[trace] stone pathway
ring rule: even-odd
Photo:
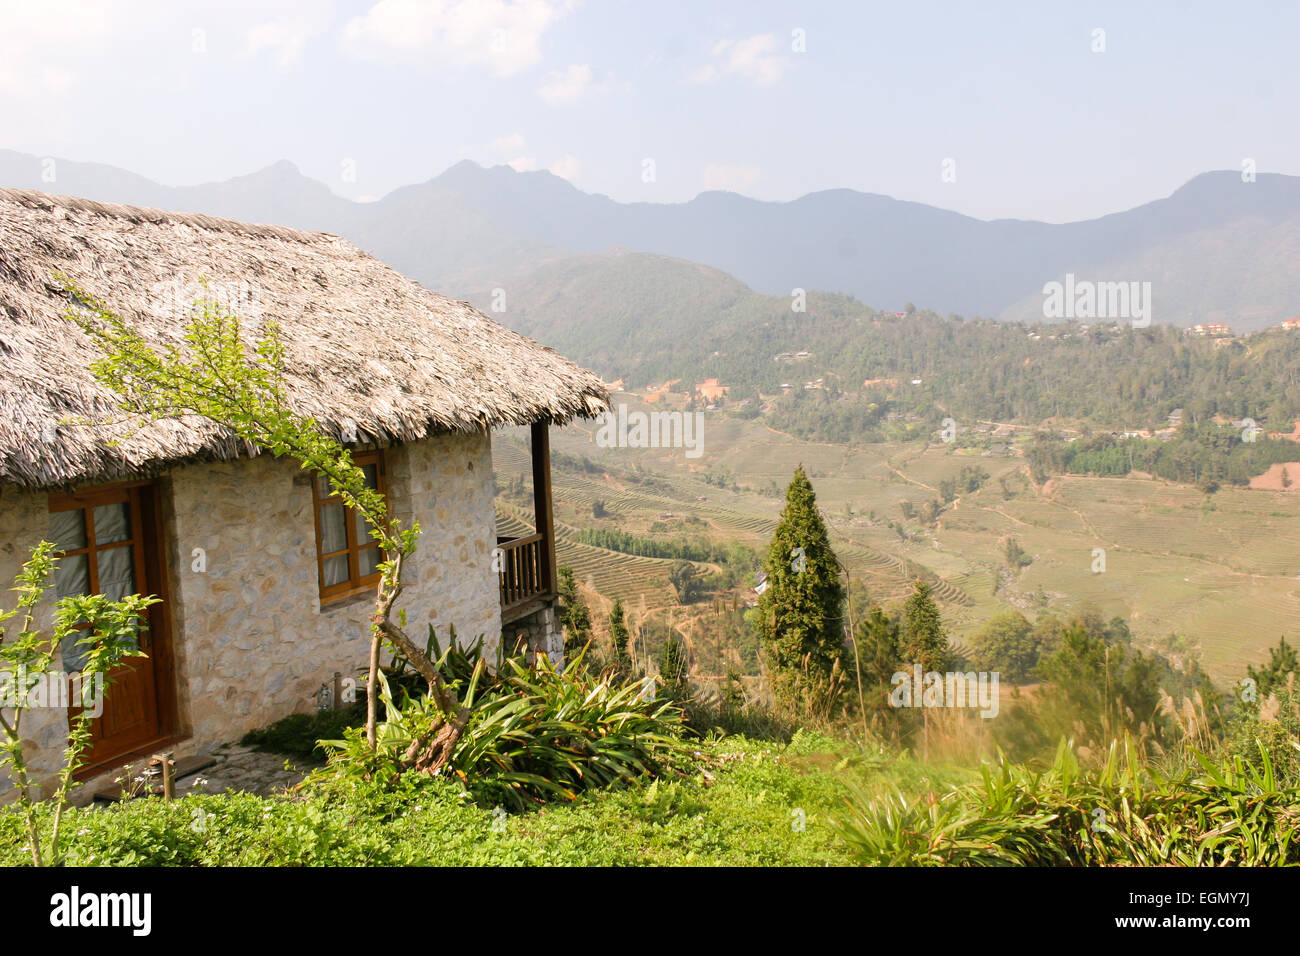
[[[221,793],[232,790],[266,796],[284,791],[300,782],[316,764],[282,754],[260,752],[250,747],[237,744],[225,744],[207,755],[215,762],[204,768],[177,778],[175,788],[178,797],[192,792]],[[162,779],[156,775],[141,776],[151,763],[147,758],[139,760],[118,772],[118,782],[96,792],[103,794],[112,793],[113,800],[122,788],[122,781],[135,780],[134,784],[126,788],[141,796],[150,784],[160,789]]]
[[[250,747],[229,743],[213,751],[211,755],[217,762],[212,766],[177,781],[177,794],[193,792],[221,793],[230,789],[265,796],[290,788],[300,782],[313,765],[295,757],[257,751]]]

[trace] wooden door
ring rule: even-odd
[[[50,538],[62,550],[55,576],[56,596],[99,593],[115,599],[131,594],[161,594],[161,551],[156,533],[157,523],[148,512],[154,505],[153,488],[137,485],[88,490],[70,495],[50,496]],[[127,658],[107,676],[102,714],[92,722],[92,740],[86,758],[86,767],[98,766],[152,744],[165,735],[160,702],[161,665],[165,663],[166,616],[156,604],[140,632],[140,646],[149,656]],[[65,674],[80,670],[85,650],[74,645],[75,638],[68,640],[62,651],[62,668]]]

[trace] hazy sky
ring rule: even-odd
[[[460,159],[550,169],[583,189],[627,201],[680,201],[715,187],[782,201],[819,189],[846,187],[929,203],[983,218],[1012,217],[1060,221],[1098,216],[1167,195],[1197,173],[1255,162],[1260,172],[1300,173],[1300,3],[1082,3],[766,2],[759,0],[407,0],[208,2],[0,0],[0,148],[112,164],[174,186],[230,178],[286,158],[345,197],[372,198],[405,184],[427,180]],[[645,160],[654,161],[654,182],[644,182]]]

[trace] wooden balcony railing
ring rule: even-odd
[[[497,538],[500,596],[503,619],[508,621],[512,615],[528,607],[532,602],[545,600],[554,596],[548,571],[549,551],[545,534],[536,533],[524,538]]]
[[[532,613],[557,595],[558,587],[554,548],[554,521],[552,499],[548,423],[544,420],[531,423],[530,436],[536,529],[534,534],[517,538],[498,537],[498,566],[503,624]]]

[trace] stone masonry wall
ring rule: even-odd
[[[544,654],[559,670],[565,665],[563,629],[555,605],[549,605],[525,617],[503,626],[502,630],[509,649],[522,642],[528,649],[530,662],[539,654]]]
[[[9,589],[34,546],[49,535],[48,494],[29,492],[6,485],[0,485],[0,607],[12,611],[17,595]],[[20,727],[30,778],[39,781],[57,770],[59,757],[66,742],[68,727],[66,710],[32,709],[23,715]],[[33,623],[47,633],[51,623],[52,601],[37,607]],[[0,802],[4,802],[10,789],[8,772],[0,771]],[[7,627],[22,626],[16,618],[7,623]],[[61,667],[57,659],[53,667]]]
[[[202,752],[294,712],[314,708],[313,693],[337,671],[363,684],[368,645],[369,594],[322,606],[319,596],[311,486],[293,461],[263,456],[256,459],[178,467],[163,479],[165,542],[170,573],[179,720],[189,739],[173,748],[179,757]],[[499,640],[501,624],[496,575],[490,569],[495,538],[490,440],[487,435],[454,434],[385,449],[387,490],[393,513],[408,523],[415,518],[423,530],[416,555],[408,562],[400,607],[406,610],[408,631],[421,645],[432,622],[444,644],[451,625],[463,644],[483,633],[492,647]],[[31,544],[48,532],[46,498],[6,488],[0,497],[0,581],[11,580]],[[66,731],[66,715],[29,711],[36,764],[46,773],[56,765],[60,734]],[[195,549],[201,549],[206,568],[197,571]]]

